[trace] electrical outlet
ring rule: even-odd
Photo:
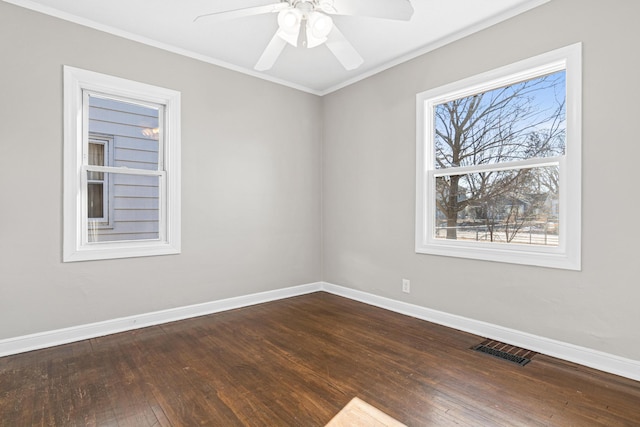
[[[406,279],[402,279],[402,292],[406,293],[410,293],[410,280]]]

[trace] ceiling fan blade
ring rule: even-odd
[[[267,46],[256,64],[254,68],[259,71],[265,71],[271,69],[275,62],[277,60],[287,43],[284,39],[280,37],[278,33],[276,33],[271,40]]]
[[[321,6],[326,13],[338,15],[355,15],[387,19],[408,21],[413,16],[414,10],[410,0],[333,0],[333,4],[325,3],[325,7],[321,2]]]
[[[333,27],[327,38],[326,45],[329,49],[336,57],[346,70],[352,70],[360,66],[364,61],[363,59],[351,44],[346,39],[340,31],[334,26]]]
[[[281,10],[289,8],[290,4],[286,2],[278,2],[266,5],[238,9],[226,11],[216,12],[200,15],[195,18],[194,22],[202,18],[207,18],[220,21],[223,20],[230,20],[243,17],[255,15],[279,12]]]

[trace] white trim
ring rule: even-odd
[[[80,25],[110,34],[139,43],[200,61],[277,84],[304,92],[319,96],[323,95],[322,91],[315,90],[302,85],[290,82],[286,80],[270,76],[263,73],[202,54],[186,49],[181,48],[167,43],[161,42],[108,25],[58,10],[54,8],[42,5],[34,1],[28,0],[2,0],[8,3]],[[536,0],[546,2],[551,0]]]
[[[446,256],[574,270],[581,270],[581,129],[582,83],[581,42],[511,64],[416,94],[416,182],[415,249],[416,253]],[[433,108],[439,104],[464,97],[565,69],[567,94],[566,103],[566,154],[560,157],[531,159],[524,161],[501,164],[467,167],[435,168]],[[558,164],[560,173],[559,215],[560,225],[559,243],[557,247],[532,245],[476,242],[435,238],[435,180],[437,176],[458,175],[472,171],[519,168],[523,166],[540,167],[553,163]]]
[[[324,291],[330,293],[402,314],[441,325],[531,350],[554,357],[635,380],[640,381],[640,361],[629,359],[592,349],[563,342],[464,317],[412,304],[324,282],[322,287]]]
[[[322,282],[314,283],[224,299],[210,302],[174,308],[82,325],[0,340],[0,357],[59,345],[112,334],[156,325],[215,313],[306,294],[322,290]]]
[[[640,381],[640,361],[630,359],[567,343],[432,309],[325,282],[316,282],[307,284],[231,298],[126,317],[0,340],[0,357],[16,354],[107,335],[225,311],[301,295],[322,291],[405,315],[495,340],[500,341],[613,374]]]
[[[150,46],[231,70],[267,81],[319,96],[323,96],[365,79],[400,64],[432,51],[460,39],[518,15],[546,3],[551,0],[531,0],[461,30],[407,54],[390,61],[376,68],[364,72],[352,78],[325,89],[314,89],[247,68],[232,64],[215,58],[144,37],[139,35],[55,9],[30,0],[4,0],[5,2],[74,23]]]
[[[181,253],[181,201],[180,196],[181,176],[181,95],[178,91],[64,65],[64,184],[63,207],[64,211],[63,244],[63,262],[177,254]],[[117,168],[110,166],[88,166],[82,152],[86,150],[88,134],[88,103],[84,101],[86,92],[92,92],[121,101],[130,102],[142,105],[149,103],[159,108],[159,120],[164,126],[158,157],[160,170],[156,171]],[[137,175],[158,175],[160,179],[160,216],[159,239],[151,240],[102,242],[98,244],[89,243],[87,237],[87,210],[83,195],[86,190],[86,170],[110,173],[123,173]]]
[[[411,60],[478,32],[523,13],[549,2],[551,0],[532,0],[521,4],[504,12],[491,17],[431,43],[405,55],[401,56],[378,67],[367,71],[343,82],[328,88],[320,92],[321,96],[326,95],[346,87],[391,68]]]

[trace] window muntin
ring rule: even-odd
[[[417,98],[418,142],[416,228],[416,252],[564,268],[580,269],[580,45],[575,45],[420,94]]]
[[[170,90],[65,66],[65,228],[64,261],[71,261],[180,253],[179,137],[179,93]]]

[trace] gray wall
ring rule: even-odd
[[[545,5],[339,91],[324,98],[325,120],[323,202],[324,280],[395,299],[634,359],[640,361],[640,254],[635,216],[638,212],[637,181],[634,175],[640,155],[637,130],[640,90],[637,79],[640,62],[638,53],[640,2],[629,0],[610,1],[554,0]],[[583,270],[578,272],[414,254],[415,158],[415,95],[419,92],[576,42],[583,42]],[[411,279],[411,295],[401,293],[401,278]]]
[[[320,204],[321,98],[233,72],[0,2],[0,193],[0,339],[286,287],[320,281]],[[61,263],[62,227],[62,68],[64,64],[178,90],[182,92],[182,255],[73,263]],[[281,119],[294,109],[297,120],[290,122]]]
[[[545,5],[339,91],[322,99],[69,23],[0,2],[0,147],[0,339],[322,280],[630,358],[640,361],[640,334],[638,237],[632,217],[637,211],[635,170],[640,150],[634,125],[638,122],[637,52],[639,3],[635,1],[554,0]],[[583,172],[583,271],[577,272],[414,254],[415,157],[415,96],[418,92],[579,41],[584,47]],[[62,67],[63,63],[182,91],[183,115],[183,255],[61,264],[62,122]],[[412,294],[401,294],[401,278],[412,279]],[[297,120],[286,124],[281,119],[283,112],[295,109]]]

